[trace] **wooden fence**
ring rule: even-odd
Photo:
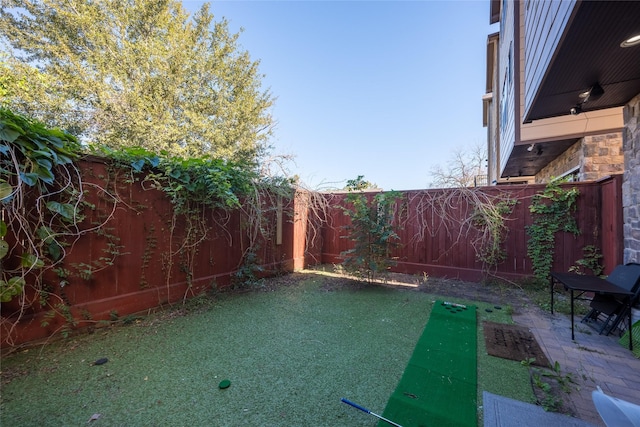
[[[81,229],[89,230],[99,223],[105,223],[100,230],[82,232],[71,240],[63,263],[57,265],[58,273],[50,270],[39,276],[33,274],[28,276],[26,291],[21,297],[2,304],[0,330],[3,346],[44,338],[56,333],[69,326],[67,315],[73,316],[78,327],[91,327],[105,320],[120,318],[156,307],[180,301],[213,288],[223,288],[230,285],[235,274],[245,266],[247,250],[251,247],[256,248],[253,274],[263,277],[304,267],[307,242],[318,244],[319,239],[314,239],[306,205],[309,195],[301,192],[290,199],[265,196],[261,208],[265,215],[258,234],[251,227],[251,216],[245,211],[246,206],[231,212],[213,209],[204,210],[197,226],[187,225],[188,218],[174,215],[170,200],[159,190],[147,188],[138,181],[114,180],[108,165],[100,161],[79,161],[86,201],[95,207],[83,209],[87,216],[81,224]],[[14,249],[13,256],[3,260],[4,267],[17,267],[22,249],[12,233],[11,224],[7,240]],[[48,292],[47,304],[40,304],[42,294],[36,293],[35,288],[43,288]]]
[[[455,278],[476,281],[491,276],[508,279],[517,279],[533,275],[531,262],[527,255],[527,241],[526,226],[533,224],[529,208],[532,196],[544,190],[545,185],[515,185],[506,187],[482,187],[463,190],[427,190],[402,192],[396,212],[399,245],[392,254],[398,264],[392,270],[398,272]],[[622,239],[621,176],[615,176],[598,182],[581,182],[563,185],[576,187],[580,193],[577,201],[576,218],[581,233],[578,237],[568,233],[560,233],[556,240],[553,270],[566,271],[583,257],[583,247],[594,245],[602,251],[605,272],[609,272],[622,261],[623,243]],[[498,265],[490,267],[479,261],[476,250],[479,244],[479,232],[469,219],[473,212],[475,200],[500,200],[505,198],[516,199],[517,203],[505,222],[507,229],[504,244],[505,260]],[[323,230],[322,263],[338,263],[342,260],[341,253],[353,247],[352,243],[345,237],[344,227],[350,221],[339,206],[346,206],[344,193],[327,195],[331,207],[327,216],[327,224]]]
[[[290,199],[265,196],[263,210],[267,213],[259,236],[248,232],[251,215],[241,209],[232,212],[210,209],[203,211],[200,228],[188,226],[186,217],[174,217],[171,203],[162,191],[146,188],[138,181],[109,183],[110,172],[107,165],[96,160],[80,162],[84,185],[90,187],[87,201],[95,206],[84,221],[85,228],[106,221],[103,231],[82,233],[69,248],[62,267],[73,273],[63,279],[51,270],[43,275],[39,286],[44,285],[50,294],[47,304],[41,305],[39,295],[30,286],[23,296],[1,305],[1,321],[2,347],[48,337],[69,326],[63,308],[68,307],[78,327],[97,325],[101,321],[121,317],[191,297],[212,288],[229,286],[234,276],[242,267],[248,248],[257,248],[255,262],[261,266],[264,275],[293,271],[316,263],[340,263],[342,252],[352,247],[345,235],[344,225],[349,221],[340,207],[345,205],[345,194],[321,195],[300,191]],[[505,187],[485,187],[469,190],[494,197],[508,196],[519,201],[506,221],[505,261],[488,271],[478,259],[473,244],[478,232],[466,220],[474,208],[463,192],[452,190],[403,191],[396,216],[399,227],[400,245],[393,254],[397,261],[394,271],[479,281],[489,275],[512,279],[532,275],[531,263],[527,257],[527,236],[524,228],[533,222],[528,208],[531,197],[545,187],[540,185]],[[600,182],[568,184],[576,186],[580,192],[576,214],[581,236],[563,234],[557,241],[554,269],[566,270],[582,257],[582,248],[590,244],[601,248],[607,272],[622,261],[621,176],[616,176]],[[112,258],[112,265],[82,274],[83,266],[98,265],[101,258]],[[9,231],[8,240],[13,247],[18,244]],[[3,261],[5,266],[15,265],[15,258]],[[325,202],[320,209],[316,201],[320,196]],[[56,306],[60,307],[54,317],[50,315]]]

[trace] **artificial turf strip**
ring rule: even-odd
[[[460,306],[436,300],[430,318],[418,342],[396,389],[391,396],[383,413],[384,417],[404,427],[435,426],[477,426],[477,326],[475,306]],[[378,427],[388,427],[387,423],[381,420]]]

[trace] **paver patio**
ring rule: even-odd
[[[618,343],[619,337],[614,334],[609,336],[599,335],[597,331],[588,325],[584,324],[577,317],[575,325],[575,340],[571,341],[571,324],[568,316],[557,313],[553,315],[537,308],[514,312],[513,319],[518,324],[529,327],[550,361],[559,363],[563,374],[572,373],[579,389],[574,389],[569,395],[570,403],[579,418],[599,426],[606,426],[592,402],[591,393],[598,386],[607,394],[640,405],[640,359],[635,358],[632,352]]]

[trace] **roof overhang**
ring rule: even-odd
[[[528,144],[522,144],[514,146],[511,154],[501,174],[502,178],[514,177],[533,176],[539,173],[542,169],[579,140],[576,138],[568,138],[568,139],[549,141],[551,142],[539,142]]]
[[[630,47],[621,47],[621,43],[631,37],[640,34],[640,1],[578,1],[551,61],[530,105],[525,106],[524,122],[569,114],[571,109],[579,105],[582,111],[596,110],[624,105],[640,92],[640,44]],[[597,100],[593,97],[583,104],[580,95],[595,85],[597,82],[605,91]]]
[[[571,146],[585,136],[592,135],[598,135],[621,132],[624,128],[622,107],[617,107],[588,112],[578,115],[567,115],[533,121],[532,123],[521,125],[521,139],[515,146],[510,154],[506,165],[501,175],[502,178],[522,176],[536,175],[553,160]]]

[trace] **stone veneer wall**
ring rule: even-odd
[[[623,149],[625,160],[625,167],[622,188],[624,227],[624,262],[640,262],[640,144],[640,94],[639,94],[626,105],[623,112],[625,127],[623,141]]]
[[[590,181],[597,180],[610,175],[622,173],[624,169],[623,134],[618,132],[609,134],[586,136],[570,147],[557,158],[539,172],[535,177],[536,183],[545,183],[552,177],[564,176],[568,171],[578,168],[578,181]]]
[[[535,183],[546,183],[550,178],[564,175],[567,172],[574,169],[580,165],[582,139],[569,148],[540,171],[535,177]]]
[[[579,181],[586,181],[597,180],[610,175],[619,174],[623,173],[624,167],[623,136],[620,132],[603,135],[589,136],[583,138],[582,154],[583,153],[581,169],[579,175]]]

